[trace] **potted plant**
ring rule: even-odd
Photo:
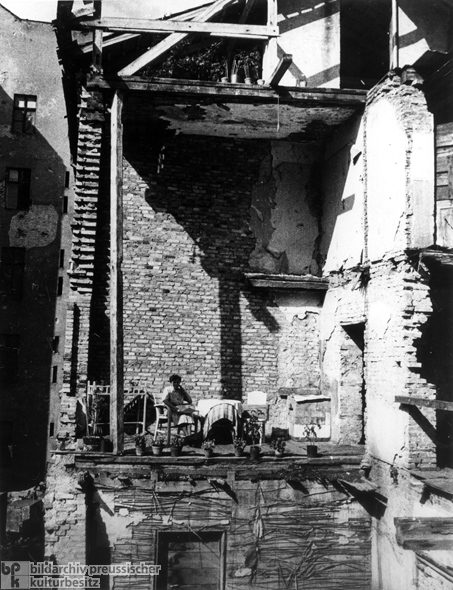
[[[239,81],[239,70],[241,66],[241,62],[239,59],[235,58],[233,61],[231,69],[231,77],[230,79],[231,83],[238,83]]]
[[[145,435],[137,435],[134,440],[135,444],[135,448],[136,454],[140,456],[145,454],[146,448],[146,439]]]
[[[256,444],[260,437],[260,431],[261,427],[259,422],[255,416],[251,416],[251,417],[248,423],[248,429],[249,433],[252,443],[250,447],[250,458],[257,461],[261,452],[261,447]]]
[[[244,449],[246,445],[246,440],[241,437],[235,436],[233,439],[234,451],[236,456],[242,456],[243,454]]]
[[[184,442],[182,437],[178,435],[174,435],[176,436],[173,436],[170,442],[170,451],[172,456],[179,456],[184,445]]]
[[[206,440],[202,442],[202,447],[204,451],[205,457],[209,458],[213,455],[213,451],[215,446],[215,441],[211,439],[206,439]]]
[[[271,446],[274,450],[275,455],[276,457],[280,457],[284,455],[285,447],[286,447],[286,443],[283,437],[278,437],[271,440]]]
[[[317,457],[317,445],[315,444],[317,440],[317,436],[316,429],[320,430],[320,424],[309,424],[304,427],[304,436],[307,443],[307,457]]]
[[[165,445],[165,440],[163,436],[158,435],[153,439],[152,444],[152,449],[153,455],[160,456],[162,453],[163,448]]]

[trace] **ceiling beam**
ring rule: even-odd
[[[156,20],[143,19],[109,18],[104,18],[97,19],[81,20],[72,27],[76,29],[94,29],[99,30],[125,33],[129,32],[140,33],[187,33],[210,34],[214,36],[231,36],[253,38],[267,39],[268,37],[279,36],[278,26],[202,22],[196,21]]]
[[[117,73],[121,76],[127,76],[132,75],[143,67],[152,63],[164,55],[183,40],[187,38],[188,33],[172,33],[165,39],[147,51],[141,56],[129,64]],[[206,22],[223,10],[226,7],[234,2],[234,0],[218,0],[213,5],[205,9],[198,17],[198,22]]]
[[[423,398],[410,396],[399,396],[395,396],[395,402],[407,405],[411,405],[419,407],[425,407],[432,408],[438,410],[453,412],[453,402],[440,400]]]

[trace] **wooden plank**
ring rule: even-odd
[[[111,387],[110,410],[111,433],[113,444],[113,452],[117,454],[122,453],[124,441],[123,424],[123,407],[124,401],[123,384],[122,307],[122,286],[121,273],[122,251],[122,125],[121,121],[122,103],[122,96],[121,91],[116,91],[112,102],[110,130],[111,135],[110,170],[110,325],[110,371]]]
[[[398,28],[399,30],[398,21],[398,0],[392,0],[392,13],[390,27],[390,69],[394,69],[399,67],[399,35]]]
[[[173,33],[164,40],[153,47],[120,71],[118,74],[121,76],[131,75],[135,73],[140,69],[156,60],[164,55],[174,47],[181,41],[187,38],[188,33]],[[235,0],[217,0],[213,5],[205,9],[199,16],[199,22],[205,22],[209,20],[217,14],[224,8],[233,2]]]
[[[266,39],[273,36],[279,36],[278,27],[274,26],[242,24],[190,21],[113,18],[105,18],[99,19],[81,20],[74,27],[78,29],[98,29],[102,31],[146,33],[185,33],[208,34],[221,37],[228,36],[249,38]]]
[[[453,412],[453,402],[432,399],[420,398],[409,396],[395,396],[395,402],[403,404],[416,406],[419,407],[425,407],[432,408],[438,410]]]
[[[436,148],[439,148],[453,145],[453,123],[446,123],[444,124],[440,124],[436,126]]]
[[[280,81],[286,72],[292,64],[292,55],[285,54],[280,60],[276,67],[270,76],[266,83],[273,87],[277,86]]]
[[[446,550],[453,549],[453,518],[445,517],[428,517],[398,518],[398,517],[393,520],[396,528],[396,538],[398,545],[405,549],[417,551],[424,550]]]
[[[279,87],[279,93],[269,87],[241,84],[227,84],[208,81],[188,80],[181,81],[172,79],[160,78],[154,78],[146,80],[140,77],[128,77],[120,79],[93,75],[87,75],[87,88],[112,89],[120,88],[124,90],[147,92],[155,95],[159,93],[166,94],[171,93],[198,99],[198,95],[209,97],[217,96],[222,103],[231,100],[243,103],[248,102],[253,104],[257,101],[275,104],[278,96],[281,104],[291,104],[305,108],[311,104],[318,107],[326,106],[339,107],[361,108],[366,102],[366,91],[350,89],[346,90],[327,88],[295,88]]]

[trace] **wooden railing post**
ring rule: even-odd
[[[122,103],[122,91],[116,91],[112,101],[110,130],[111,136],[110,171],[110,375],[111,391],[110,426],[114,453],[119,454],[123,452],[123,406],[124,402],[123,383],[123,314],[122,297],[123,293],[122,284],[122,228],[123,224],[122,203],[122,125],[121,121]]]

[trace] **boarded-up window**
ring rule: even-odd
[[[36,118],[37,96],[33,95],[16,95],[14,97],[13,119],[12,126],[12,131],[16,133],[21,133],[32,134],[34,133]]]
[[[161,565],[161,570],[157,580],[157,590],[163,590],[169,588],[177,588],[181,590],[224,590],[224,532],[208,532],[192,533],[182,532],[168,533],[158,533],[157,564]]]

